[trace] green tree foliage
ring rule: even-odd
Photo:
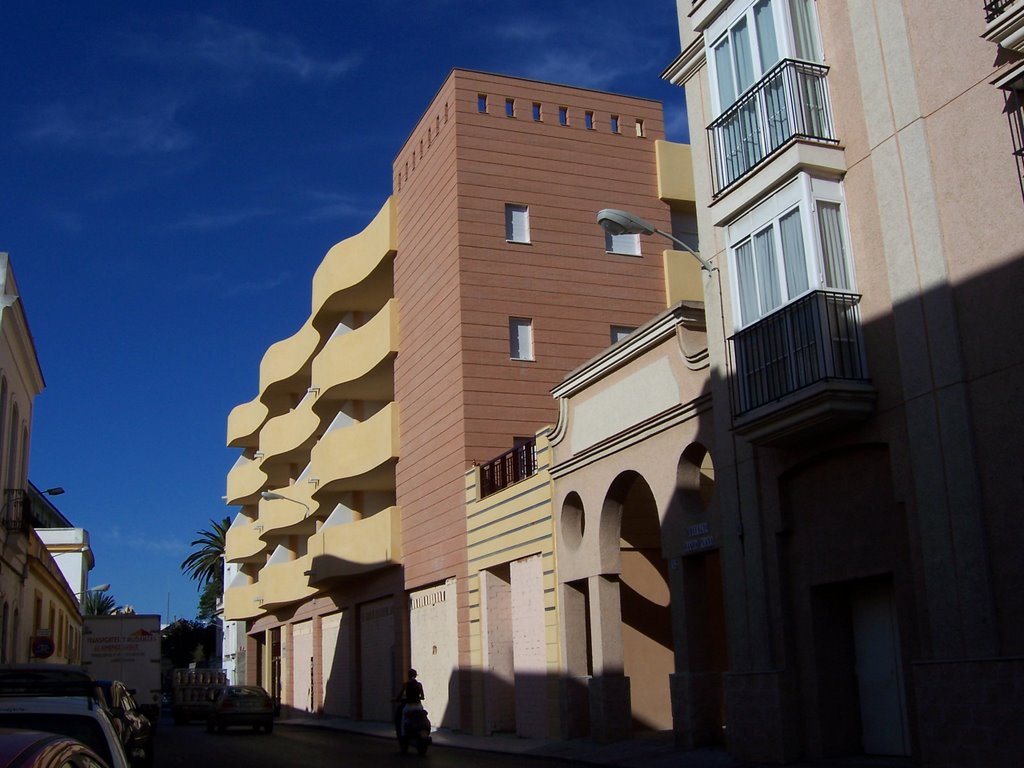
[[[181,619],[166,627],[163,632],[162,651],[163,658],[169,659],[172,668],[186,668],[193,662],[213,658],[216,653],[216,635],[221,630],[215,625]]]
[[[87,591],[83,596],[81,603],[82,611],[83,615],[94,616],[99,616],[112,614],[116,607],[116,601],[114,597],[107,592]]]
[[[197,583],[201,592],[197,616],[199,620],[210,621],[215,617],[217,600],[223,593],[223,561],[226,533],[231,524],[231,517],[226,517],[219,522],[211,520],[209,529],[197,531],[197,538],[191,542],[193,550],[181,564],[182,571]]]

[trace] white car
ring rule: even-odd
[[[65,665],[32,664],[28,665],[0,665],[0,728],[41,731],[60,734],[71,737],[85,744],[98,754],[110,768],[130,768],[129,764],[116,729],[102,704],[102,698],[89,676],[83,669]]]

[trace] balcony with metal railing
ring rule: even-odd
[[[983,4],[983,8],[985,12],[985,18],[986,22],[992,22],[1008,10],[1008,8],[1014,4],[1015,0],[986,0]]]
[[[833,125],[826,77],[828,66],[785,58],[745,93],[707,128],[709,144],[712,149],[713,195],[718,197],[740,181],[793,140],[832,145],[838,144]]]
[[[530,439],[490,461],[480,466],[480,498],[484,498],[536,473],[537,469],[536,454],[536,439]]]
[[[729,338],[733,424],[736,431],[756,443],[782,442],[813,429],[826,429],[867,416],[873,408],[875,393],[869,379],[858,306],[861,297],[856,294],[819,290],[779,309]]]

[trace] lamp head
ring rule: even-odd
[[[284,500],[286,497],[274,492],[268,491],[264,491],[259,495],[265,500]]]
[[[61,495],[65,493],[65,489],[62,487],[54,487],[52,488],[46,489],[43,493],[50,496],[54,496]]]
[[[622,210],[608,208],[600,210],[597,214],[597,223],[607,232],[612,235],[633,234],[640,234],[649,235],[656,232],[655,227],[639,217]]]

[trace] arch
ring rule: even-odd
[[[568,550],[574,552],[578,550],[582,543],[586,526],[585,512],[581,496],[573,490],[563,500],[560,518],[560,531],[562,542]]]

